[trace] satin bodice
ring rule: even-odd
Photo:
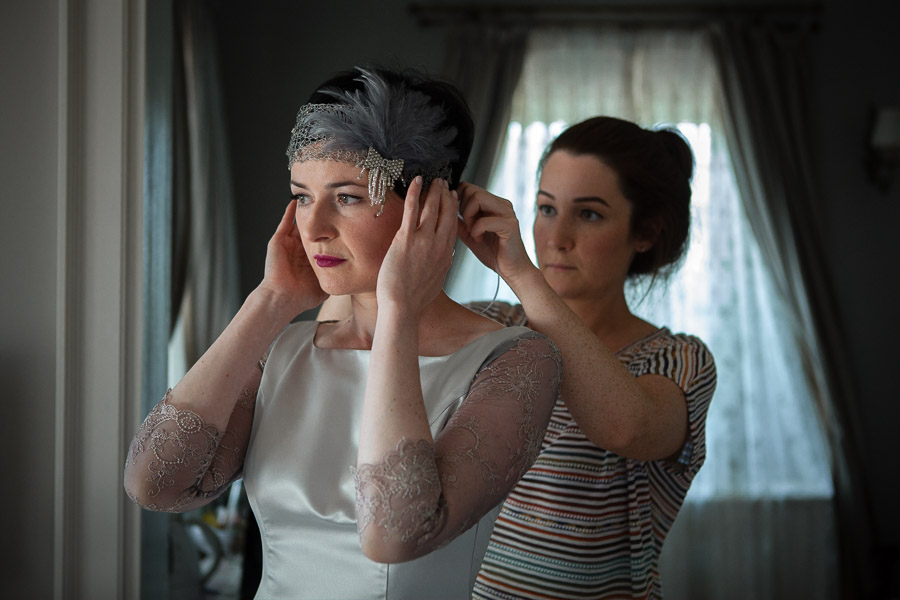
[[[260,526],[263,546],[263,573],[257,599],[305,598],[345,600],[419,598],[456,600],[469,597],[498,509],[492,510],[467,531],[442,548],[414,561],[389,565],[372,562],[361,552],[356,525],[355,490],[350,467],[356,465],[360,418],[370,351],[319,348],[314,343],[317,322],[301,322],[288,327],[273,346],[260,383],[249,446],[244,465],[244,479],[251,506]],[[491,332],[448,356],[419,358],[421,381],[432,435],[436,437],[462,402],[478,369],[528,329],[516,327]]]

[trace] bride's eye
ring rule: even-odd
[[[354,196],[349,194],[338,194],[338,203],[342,206],[350,206],[356,204],[362,200],[362,198],[358,196]]]

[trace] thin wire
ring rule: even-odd
[[[497,280],[492,300],[488,304],[479,314],[484,316],[487,312],[493,305],[496,301],[498,296],[500,283],[499,266],[499,265],[494,269],[497,276]]]

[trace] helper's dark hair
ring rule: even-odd
[[[629,277],[665,275],[676,268],[687,249],[690,225],[691,180],[694,168],[694,158],[689,143],[675,128],[645,129],[629,121],[611,117],[597,116],[570,126],[553,141],[543,155],[540,164],[541,171],[549,156],[555,152],[562,151],[575,155],[591,155],[603,162],[617,174],[620,189],[631,204],[631,233],[654,242],[650,250],[635,255],[628,273]]]
[[[410,68],[394,69],[381,66],[365,65],[364,69],[379,76],[392,85],[404,85],[409,89],[420,92],[431,98],[431,103],[442,107],[445,112],[444,124],[454,127],[457,132],[452,145],[459,157],[451,163],[452,176],[451,188],[455,189],[460,180],[471,150],[474,138],[474,124],[468,104],[462,94],[454,85],[419,70]],[[357,91],[363,88],[359,69],[353,69],[338,73],[321,84],[308,100],[309,103],[333,103],[338,101],[333,97],[318,90],[335,89],[345,91]],[[394,189],[402,197],[406,195],[407,187],[398,181]]]

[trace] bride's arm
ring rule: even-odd
[[[464,402],[434,441],[429,434],[414,438],[403,436],[395,446],[369,464],[360,464],[356,474],[358,524],[363,550],[371,559],[382,562],[402,562],[424,555],[455,539],[505,498],[536,458],[558,393],[562,369],[558,352],[548,338],[530,331],[513,340],[482,367],[475,377]]]
[[[273,303],[257,290],[251,294],[227,328],[174,388],[170,389],[144,420],[130,445],[124,475],[126,493],[138,504],[153,511],[182,512],[208,503],[226,488],[241,472],[253,417],[253,408],[261,376],[260,359],[285,323]]]
[[[384,259],[379,273],[376,290],[378,311],[373,340],[363,408],[358,459],[359,464],[376,462],[393,449],[401,438],[432,441],[425,411],[419,375],[418,353],[420,316],[424,308],[440,293],[443,277],[449,267],[455,235],[456,201],[443,180],[435,180],[430,187],[419,216],[419,197],[422,186],[422,178],[418,176],[410,186],[405,202],[402,223]]]
[[[500,501],[534,460],[558,389],[560,365],[550,342],[543,336],[520,341],[479,372],[463,405],[436,441],[432,437],[424,406],[418,359],[419,313],[437,294],[450,262],[457,224],[455,195],[446,188],[432,187],[418,216],[418,182],[411,187],[405,205],[403,222],[382,266],[377,284],[378,310],[361,422],[357,472],[357,513],[362,549],[371,559],[382,562],[400,562],[420,556],[453,539]]]
[[[133,439],[125,465],[125,486],[129,496],[139,504],[155,510],[182,511],[207,503],[241,472],[252,420],[253,408],[261,376],[260,361],[275,338],[294,316],[320,302],[324,296],[307,260],[295,228],[293,202],[287,208],[280,224],[269,244],[266,262],[266,274],[260,286],[249,295],[236,315],[220,336],[181,380],[150,413]]]

